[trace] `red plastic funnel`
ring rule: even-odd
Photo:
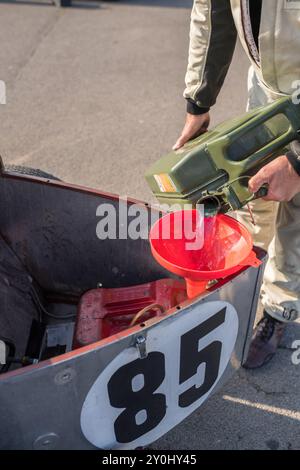
[[[244,226],[234,219],[225,215],[203,218],[197,210],[188,210],[186,211],[178,211],[167,214],[156,222],[151,229],[149,237],[153,256],[161,265],[171,272],[185,278],[187,286],[187,293],[190,299],[205,291],[208,281],[224,278],[239,271],[246,266],[253,266],[258,267],[261,263],[253,250],[253,243],[251,235]]]

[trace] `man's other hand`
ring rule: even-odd
[[[187,142],[192,139],[197,137],[207,131],[210,121],[210,117],[209,112],[202,114],[198,115],[194,115],[187,113],[186,120],[184,127],[180,136],[177,141],[173,147],[173,150],[177,150],[183,146]]]
[[[286,201],[290,201],[296,194],[300,192],[300,177],[296,172],[285,155],[277,158],[265,166],[254,176],[249,180],[249,190],[253,193],[257,192],[263,184],[267,183],[269,187],[267,196],[262,199],[281,202]]]

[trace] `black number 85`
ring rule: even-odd
[[[138,359],[119,368],[112,376],[108,383],[108,392],[111,406],[124,409],[113,424],[117,441],[121,443],[129,443],[155,428],[159,424],[166,414],[166,398],[164,394],[155,392],[165,379],[165,355],[160,352],[152,352],[144,359]],[[194,386],[183,392],[178,398],[178,405],[186,408],[199,399],[211,389],[218,377],[222,345],[221,341],[214,341],[202,350],[198,351],[199,340],[224,323],[225,319],[226,308],[223,309],[204,322],[190,330],[181,337],[180,352],[180,368],[179,379],[180,385],[195,375],[200,365],[205,364],[204,382],[198,387]],[[143,377],[143,385],[139,390],[133,391],[133,379],[139,375]],[[137,418],[138,414],[145,417],[138,422]]]

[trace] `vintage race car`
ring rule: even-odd
[[[142,202],[120,199],[114,195],[62,182],[38,171],[1,166],[0,185],[0,364],[0,412],[1,420],[0,449],[133,449],[151,443],[182,421],[201,405],[226,382],[245,360],[256,311],[266,253],[256,248],[257,257],[264,262],[259,268],[244,268],[230,277],[211,284],[205,293],[192,299],[185,297],[182,281],[159,266],[152,256],[147,238],[98,239],[99,208],[108,203],[118,212],[121,204],[129,208],[135,203],[146,217],[150,212],[150,207]],[[147,303],[156,302],[165,303],[164,309],[144,308]]]

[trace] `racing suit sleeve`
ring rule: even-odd
[[[184,96],[187,100],[187,111],[192,114],[200,114],[208,111],[211,106],[215,104],[218,95],[222,86],[231,62],[236,42],[237,33],[231,10],[230,0],[194,0],[194,3],[191,16],[189,56],[186,78],[186,88],[184,92]]]
[[[300,176],[300,140],[296,140],[291,143],[290,148],[286,155],[289,161],[298,175]]]

